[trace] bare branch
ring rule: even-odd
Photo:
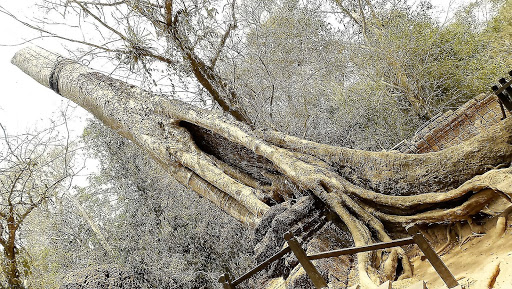
[[[171,27],[173,24],[173,14],[172,16],[173,8],[173,1],[171,0],[166,0],[165,3],[165,8],[166,24],[168,28],[172,28]]]
[[[219,44],[216,52],[212,60],[211,61],[211,67],[214,68],[217,61],[219,57],[232,30],[236,29],[237,25],[237,23],[235,13],[235,5],[236,1],[234,0],[233,0],[231,5],[232,13],[232,19],[233,23],[230,23]]]
[[[11,146],[7,133],[7,132],[4,126],[0,123],[0,127],[4,136],[5,141],[8,149],[9,149],[9,153],[16,157],[18,161],[20,161],[19,157],[13,152],[15,151]]]
[[[121,1],[109,3],[101,2],[95,2],[83,1],[79,1],[81,4],[86,5],[104,6],[116,6],[126,4],[126,1]]]
[[[366,5],[370,10],[371,15],[372,15],[373,20],[377,20],[377,16],[375,12],[375,10],[373,6],[370,1],[371,0],[365,0]]]
[[[217,50],[214,57],[212,58],[211,62],[211,66],[212,68],[216,66],[215,65],[222,51],[229,36],[231,32],[234,28],[235,26],[231,24],[229,24],[227,29],[222,38],[220,42]]]
[[[102,25],[106,28],[111,31],[115,34],[117,35],[123,40],[127,42],[130,42],[128,38],[124,35],[115,29],[110,26],[93,13],[82,4],[78,1],[74,0],[71,0],[75,3],[80,6],[81,9],[92,17]]]
[[[335,2],[340,9],[344,12],[344,14],[354,21],[357,25],[362,27],[362,25],[359,20],[358,20],[356,15],[355,15],[351,12],[342,4],[342,0],[335,0]]]
[[[120,53],[126,54],[127,52],[122,50],[112,49],[92,43],[80,40],[64,37],[52,32],[36,26],[30,24],[26,22],[21,20],[6,10],[1,6],[0,7],[0,13],[3,13],[11,17],[22,24],[34,30],[47,34],[51,37],[64,40],[75,43],[77,43],[96,48],[107,52]]]
[[[358,0],[360,14],[362,21],[362,26],[363,34],[366,40],[367,36],[367,32],[366,31],[367,27],[366,20],[363,8],[363,5],[361,0]]]

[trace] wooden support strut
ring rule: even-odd
[[[223,289],[236,289],[237,284],[238,285],[266,267],[271,263],[279,259],[289,252],[293,252],[313,283],[316,289],[327,288],[327,283],[312,263],[311,260],[335,257],[343,255],[352,254],[388,248],[413,244],[417,244],[446,285],[451,289],[462,288],[443,262],[431,247],[418,228],[414,224],[405,228],[411,237],[395,240],[388,242],[382,242],[364,246],[347,248],[331,251],[319,253],[307,256],[305,252],[297,240],[291,232],[288,232],[283,236],[289,245],[234,281],[232,281],[230,276],[227,272],[219,278],[219,282],[223,284]]]
[[[317,289],[327,288],[327,284],[321,275],[312,263],[299,243],[290,231],[284,234],[285,239],[288,243],[288,245],[293,253],[294,253],[298,260]]]
[[[435,252],[421,233],[418,227],[414,225],[410,225],[406,227],[407,232],[411,235],[415,242],[434,268],[444,282],[448,288],[455,288],[459,285],[455,278],[443,262]]]

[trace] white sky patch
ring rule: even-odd
[[[25,74],[10,62],[16,51],[22,48],[33,44],[24,42],[38,36],[39,34],[4,14],[0,13],[0,54],[0,85],[2,88],[2,92],[0,96],[0,121],[7,129],[10,133],[21,132],[38,127],[44,127],[44,121],[59,111],[59,108],[63,107],[69,102],[51,90],[41,85]],[[0,4],[5,8],[14,14],[18,15],[31,14],[26,12],[34,8],[29,5],[35,1],[11,1],[11,3]],[[58,40],[49,38],[42,40],[36,40],[35,43],[53,51],[62,49]],[[80,134],[84,124],[78,125],[83,122],[84,112],[79,110],[75,116],[79,119],[72,120],[72,124],[73,133]],[[25,43],[17,46],[11,46],[21,43]],[[75,131],[79,128],[79,132]]]
[[[48,38],[34,41],[34,43],[23,43],[38,36],[39,34],[4,14],[0,12],[0,61],[0,86],[3,90],[0,94],[0,121],[4,126],[9,134],[18,134],[45,128],[50,125],[49,118],[57,118],[60,111],[66,107],[69,101],[40,84],[24,73],[10,62],[15,53],[22,48],[36,44],[53,51],[63,51],[59,40]],[[75,139],[82,134],[85,124],[85,120],[89,113],[71,102],[74,108],[68,116],[71,137]],[[30,16],[32,7],[34,1],[10,1],[10,3],[0,3],[5,8],[14,14]],[[75,180],[74,184],[83,185],[87,184],[86,176],[98,166],[98,161],[89,159],[86,168]]]
[[[435,6],[434,10],[437,15],[436,15],[438,20],[442,23],[444,23],[448,22],[452,18],[455,11],[457,7],[461,6],[462,4],[467,3],[473,2],[474,1],[454,0],[431,0],[431,3]],[[414,1],[418,3],[420,1]]]

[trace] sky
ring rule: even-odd
[[[4,14],[0,13],[0,61],[0,85],[2,89],[0,96],[0,121],[10,133],[20,132],[38,127],[44,127],[45,120],[52,116],[68,103],[65,99],[39,84],[10,63],[12,56],[20,49],[26,46],[37,44],[51,51],[58,52],[62,51],[61,40],[49,38],[38,40],[20,45],[16,45],[38,36],[36,32],[26,27]],[[8,0],[0,0],[0,5],[16,15],[24,15],[30,17],[33,13],[35,0],[12,1]],[[71,125],[74,135],[80,135],[88,113],[78,107],[71,118]],[[451,3],[453,7],[455,1],[439,0],[433,0],[434,5],[443,7],[445,10]],[[440,19],[444,20],[446,13],[439,13]],[[458,3],[467,1],[459,0]]]
[[[0,93],[0,121],[9,134],[20,134],[50,127],[50,118],[56,119],[62,110],[70,104],[72,106],[69,114],[68,123],[72,139],[77,139],[82,133],[89,113],[40,84],[24,73],[10,62],[15,53],[22,48],[36,44],[52,51],[59,52],[64,51],[58,40],[50,39],[17,45],[40,35],[4,14],[0,13],[0,62],[0,85],[2,89]],[[35,0],[12,1],[0,0],[0,5],[7,9],[12,13],[20,15],[26,14]],[[74,180],[73,184],[84,186],[88,184],[87,177],[90,173],[97,171],[98,161],[91,159],[87,159],[86,167]]]

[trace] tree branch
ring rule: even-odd
[[[126,1],[121,1],[109,3],[101,2],[96,2],[82,1],[78,1],[82,4],[87,5],[104,6],[116,6],[126,4]]]
[[[223,110],[233,116],[237,120],[242,122],[252,127],[254,125],[243,108],[235,104],[239,99],[239,98],[235,91],[209,66],[205,63],[196,55],[187,38],[180,33],[179,28],[179,21],[180,13],[176,13],[170,32],[174,40],[185,59],[187,60],[197,80],[210,94],[217,104],[218,103]]]
[[[235,26],[231,24],[229,24],[227,29],[220,41],[218,48],[214,56],[211,61],[211,65],[210,65],[212,69],[214,68],[217,61],[230,34],[233,28],[234,30]]]
[[[367,26],[364,11],[362,5],[362,1],[360,0],[358,0],[360,14],[362,19],[362,27],[364,38],[367,39],[367,31],[366,33]]]
[[[128,38],[118,31],[110,26],[93,13],[78,1],[74,0],[70,0],[80,6],[81,9],[92,17],[98,22],[106,28],[111,31],[115,34],[117,35],[123,40],[127,42],[130,42]]]
[[[360,22],[352,12],[350,12],[347,8],[346,9],[342,3],[342,0],[335,0],[335,2],[340,9],[344,12],[344,14],[354,21],[358,26],[362,27],[362,25]]]
[[[211,61],[211,65],[212,69],[214,68],[217,61],[219,57],[232,30],[236,29],[237,25],[237,23],[235,13],[235,6],[236,0],[233,0],[232,3],[231,7],[232,11],[232,19],[233,23],[229,24],[227,29],[220,41],[218,48],[215,54],[215,55]]]
[[[166,0],[165,3],[165,15],[166,19],[165,23],[166,23],[168,29],[172,29],[171,28],[173,25],[173,14],[172,16],[173,10],[173,1],[171,0]]]

